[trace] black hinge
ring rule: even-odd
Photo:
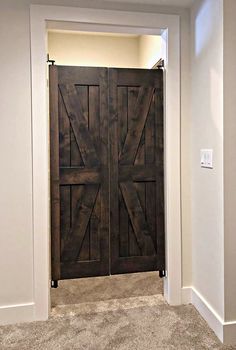
[[[51,280],[51,288],[58,288],[58,281],[56,280]]]
[[[162,59],[158,59],[160,60],[151,68],[154,69],[163,69],[164,67],[164,62],[165,64],[164,59],[160,58]]]
[[[160,270],[159,273],[159,277],[162,278],[166,277],[166,271],[164,270]]]
[[[47,54],[47,63],[52,64],[50,65],[54,65],[55,64],[55,60],[52,60],[49,58],[49,54]]]

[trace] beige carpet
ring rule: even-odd
[[[57,290],[52,290],[52,315],[48,321],[0,327],[0,350],[16,349],[23,350],[50,350],[59,349],[72,350],[77,349],[82,350],[154,350],[158,349],[165,350],[169,349],[182,350],[202,350],[206,349],[215,350],[231,350],[236,348],[223,346],[198,313],[192,305],[172,307],[166,304],[161,294],[162,284],[156,273],[143,273],[102,278],[83,279],[75,281],[61,281]]]
[[[111,299],[117,299],[141,296],[155,295],[163,293],[163,281],[159,277],[158,272],[147,272],[143,273],[139,273],[116,275],[103,277],[76,279],[78,280],[67,280],[59,281],[59,288],[51,290],[51,299],[52,307],[59,305],[78,304],[86,302],[104,301]]]

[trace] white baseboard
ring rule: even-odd
[[[230,322],[224,322],[223,320],[214,309],[197,290],[193,287],[182,287],[182,303],[187,304],[192,303],[211,328],[215,333],[220,340],[225,344],[236,344],[236,321]]]
[[[33,303],[24,303],[26,304],[10,305],[4,306],[0,306],[0,325],[14,324],[15,323],[30,322],[35,320],[35,315],[34,317],[35,309],[35,304]]]
[[[198,311],[215,333],[222,343],[224,339],[224,323],[220,316],[217,313],[205,299],[195,288],[192,288],[192,303]]]

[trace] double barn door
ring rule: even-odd
[[[91,68],[82,67],[50,66],[50,105],[51,193],[51,216],[52,280],[155,270],[164,270],[165,260],[164,229],[163,130],[163,70],[123,69]]]

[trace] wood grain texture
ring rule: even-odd
[[[70,167],[71,161],[71,129],[69,120],[67,116],[66,110],[60,93],[58,93],[58,104],[59,136],[59,162],[60,166],[66,167]],[[61,180],[60,183],[60,232],[61,240],[60,238],[61,248],[61,252],[64,246],[64,242],[70,231],[71,221],[71,185],[65,182],[65,186],[61,186]]]
[[[81,105],[78,101],[78,95],[76,86],[67,84],[69,85],[60,85],[60,89],[65,105],[70,122],[78,145],[81,154],[85,165],[88,166],[99,166],[99,159],[96,151],[93,144],[93,141],[89,132],[88,131],[87,123],[87,119],[83,112]]]
[[[109,121],[108,89],[108,69],[100,69],[99,77],[100,85],[99,97],[100,105],[99,109],[100,115],[100,148],[101,174],[102,174],[100,196],[100,229],[99,233],[100,235],[99,239],[100,255],[100,269],[99,274],[102,275],[110,274],[110,253],[109,220],[110,215],[109,206],[109,142],[109,133],[108,129]]]
[[[135,182],[155,182],[157,172],[160,176],[163,174],[163,171],[160,171],[156,166],[151,164],[152,165],[137,165],[131,166],[129,165],[120,167],[119,172],[119,182],[123,182],[131,178]]]
[[[88,225],[97,195],[99,187],[98,185],[90,185],[83,189],[83,193],[78,200],[76,210],[74,214],[74,219],[70,234],[64,244],[64,248],[62,254],[62,261],[74,261],[79,256],[82,246],[84,240],[87,232]]]
[[[154,90],[154,88],[146,87],[140,87],[137,101],[134,112],[132,118],[130,118],[130,122],[129,131],[128,131],[122,152],[120,156],[120,164],[133,164],[135,160],[140,142],[148,113]]]
[[[52,240],[51,249],[52,262],[51,266],[52,274],[52,279],[56,280],[60,279],[60,199],[59,176],[59,135],[58,112],[58,74],[56,66],[50,66],[49,72],[50,82],[49,93],[50,111],[50,169],[51,205],[51,242]]]
[[[89,87],[85,85],[75,85],[75,86],[77,93],[77,97],[78,101],[77,103],[81,108],[81,110],[85,120],[85,126],[89,136],[91,136],[92,142],[93,144],[93,140],[89,127]],[[90,258],[90,230],[89,223],[88,223],[86,232],[85,233],[84,238],[82,242],[81,248],[78,252],[77,256],[77,260],[82,261],[88,261]],[[77,142],[81,154],[83,159],[83,151],[81,148],[81,143],[79,146],[78,142]],[[90,145],[88,146],[89,145],[85,146],[86,150],[90,149]],[[86,162],[84,160],[85,167],[87,168],[88,166]],[[93,166],[93,161],[91,158],[91,163]],[[74,186],[76,191],[76,188],[79,186]],[[84,186],[85,189],[89,188]],[[80,122],[81,120],[81,116],[80,116]],[[81,140],[81,135],[80,138]],[[80,196],[80,191],[79,194]]]
[[[100,168],[88,168],[80,167],[82,168],[74,167],[64,167],[60,169],[60,185],[81,185],[98,184],[102,181],[101,180]]]
[[[155,253],[153,242],[150,235],[150,231],[147,223],[145,219],[145,215],[142,208],[139,197],[138,197],[136,189],[133,182],[124,182],[119,184],[122,192],[122,193],[126,206],[132,225],[139,247],[143,255],[154,255]]]
[[[128,128],[128,87],[120,87],[117,91],[117,98],[118,120],[118,143],[119,143],[118,151],[120,154],[123,148]],[[122,195],[121,191],[119,189],[119,223],[120,227],[119,238],[119,255],[125,257],[129,256],[129,219],[128,215]],[[119,182],[121,175],[119,171]],[[125,179],[128,174],[124,174]]]
[[[112,203],[114,210],[111,215],[116,217],[115,210],[119,210],[118,217],[125,220],[119,219],[119,225],[116,229],[116,238],[112,237],[114,230],[111,230],[111,240],[115,254],[111,254],[112,268],[112,273],[121,273],[164,269],[165,263],[164,234],[163,220],[164,196],[163,132],[163,109],[161,109],[161,102],[163,108],[163,73],[159,71],[152,71],[120,69],[112,69],[112,81],[109,81],[114,99],[112,99],[114,120],[112,136],[117,134],[115,128],[119,129],[117,135],[118,148],[114,146],[115,152],[112,156],[112,162],[116,159],[119,187],[119,197],[110,197],[118,201],[118,208]],[[121,238],[127,230],[126,225],[126,215],[128,215],[128,255],[123,243],[116,247],[117,241],[117,236]],[[115,186],[111,176],[111,190]]]
[[[59,238],[61,249],[61,256],[57,268],[60,273],[60,278],[76,278],[84,276],[105,275],[109,273],[109,195],[108,191],[109,183],[108,154],[108,77],[107,69],[101,68],[91,68],[83,70],[79,67],[62,67],[57,67],[58,75],[58,80],[54,88],[59,96],[58,103],[59,117],[59,142],[57,146],[59,150],[59,160],[57,171],[59,175],[57,183],[60,187],[60,220],[61,228]],[[81,266],[86,267],[83,272]]]
[[[163,89],[156,90],[155,99],[155,118],[156,140],[156,145],[155,150],[156,152],[155,157],[156,161],[156,165],[158,169],[162,169],[163,173],[162,174],[158,173],[156,175],[156,196],[157,200],[156,209],[156,221],[157,243],[157,253],[159,258],[158,263],[159,263],[158,267],[160,270],[165,268],[165,228],[164,205],[164,136],[163,138],[164,132],[163,109]]]
[[[116,83],[117,79],[117,70],[111,68],[109,71],[109,132],[110,162],[109,167],[110,165],[110,234],[111,256],[111,273],[113,270],[113,266],[116,262],[119,257],[119,236],[120,232],[119,213],[119,198],[118,175],[118,120],[117,107],[118,109],[117,100],[117,87]]]
[[[146,123],[145,132],[145,165],[146,169],[152,168],[156,170],[153,173],[154,176],[150,182],[144,178],[146,190],[146,201],[145,205],[146,209],[146,219],[148,223],[150,228],[151,234],[155,249],[157,250],[156,224],[156,199],[159,200],[154,195],[156,186],[155,182],[157,174],[163,177],[163,168],[155,166],[155,141],[156,137],[155,118],[155,97],[153,96],[149,112]]]
[[[163,270],[165,266],[164,188],[163,72],[159,70],[118,69],[71,67],[55,67],[50,74],[50,87],[53,86],[54,91],[50,92],[51,158],[52,220],[52,234],[53,278],[59,279],[153,270]]]
[[[93,143],[96,150],[97,154],[101,155],[100,148],[100,115],[99,111],[100,93],[98,86],[89,86],[88,108],[89,112],[89,129],[93,138]],[[100,259],[100,249],[99,245],[100,229],[100,218],[101,202],[100,192],[99,190],[97,197],[92,213],[90,221],[90,259],[95,260]],[[100,183],[101,181],[101,177],[99,177]]]
[[[135,116],[136,111],[135,109],[137,104],[139,92],[139,87],[128,87],[128,104],[127,102],[128,108],[128,112],[127,119],[128,127],[125,139],[126,141],[127,134],[131,129],[132,124],[131,120],[136,117]],[[137,240],[130,218],[129,219],[129,255],[127,256],[138,256],[142,255],[140,248],[138,244]],[[131,168],[127,178],[126,178],[124,182],[126,181],[130,181],[132,177],[134,164],[130,164],[129,167]],[[128,165],[121,165],[123,166],[119,166],[119,173],[122,174],[123,170],[127,169]],[[128,213],[127,208],[126,211]]]

